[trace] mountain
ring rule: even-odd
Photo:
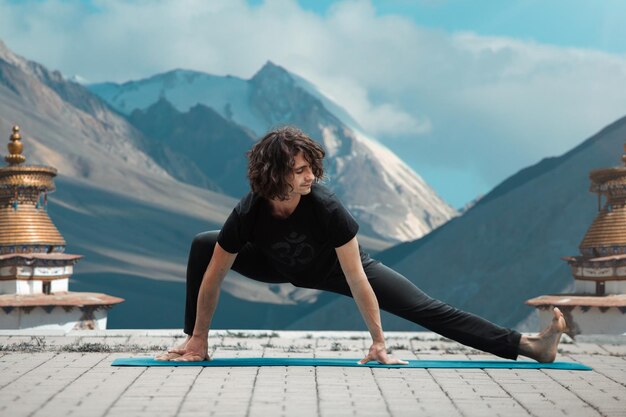
[[[511,327],[525,324],[535,311],[524,304],[525,300],[539,295],[562,292],[573,283],[569,268],[561,257],[579,254],[578,246],[597,213],[597,197],[589,193],[589,172],[594,169],[618,165],[626,134],[626,117],[612,124],[560,157],[546,159],[513,175],[498,186],[467,211],[421,239],[401,244],[380,253],[376,257],[408,278],[428,294],[463,309],[473,312],[499,324]],[[293,323],[290,328],[310,328],[315,322],[334,318],[337,328],[352,328],[363,320],[353,310],[353,303],[346,299],[338,299]],[[412,324],[385,315],[385,326],[390,330],[403,330],[416,329]]]
[[[423,236],[456,215],[456,211],[443,202],[423,180],[394,154],[373,139],[368,137],[357,128],[348,125],[351,121],[347,113],[326,98],[309,83],[268,61],[249,81],[234,77],[219,77],[193,71],[177,70],[151,77],[147,79],[119,84],[108,83],[91,85],[90,89],[120,112],[129,115],[131,122],[137,111],[146,112],[157,103],[167,100],[181,113],[196,112],[199,105],[212,109],[223,118],[258,136],[273,126],[292,123],[321,142],[327,151],[326,167],[329,180],[327,184],[344,201],[361,225],[361,235],[389,242],[405,241]],[[145,117],[145,123],[138,127],[148,136],[171,137],[162,127],[151,127],[150,123],[159,123],[157,119]],[[192,131],[203,130],[195,125],[186,124],[186,128]],[[340,114],[341,119],[328,108]]]
[[[180,327],[186,257],[190,241],[197,232],[220,227],[237,199],[190,184],[192,175],[205,178],[212,187],[219,188],[219,179],[208,178],[211,173],[194,160],[193,149],[182,151],[176,143],[188,139],[203,147],[202,138],[185,129],[209,119],[216,125],[239,132],[242,144],[258,133],[241,120],[254,117],[262,128],[278,121],[296,124],[322,140],[330,156],[328,170],[336,190],[359,216],[372,216],[367,226],[373,234],[391,231],[397,236],[412,230],[405,221],[397,231],[392,224],[378,221],[385,204],[397,201],[393,188],[404,198],[414,196],[415,200],[401,207],[413,207],[415,217],[424,217],[416,174],[405,170],[393,155],[329,108],[329,104],[296,77],[269,63],[250,80],[176,71],[150,79],[149,90],[157,93],[141,107],[132,107],[134,100],[145,99],[143,82],[98,86],[132,109],[123,114],[79,84],[67,81],[58,73],[14,54],[0,42],[0,131],[9,136],[12,124],[21,124],[27,163],[47,164],[58,168],[57,191],[50,196],[49,213],[68,242],[67,252],[86,255],[76,267],[71,289],[108,292],[128,300],[110,311],[111,327]],[[524,322],[533,310],[523,304],[524,300],[542,294],[559,292],[572,283],[568,266],[559,258],[578,253],[577,247],[597,211],[595,196],[588,193],[590,169],[617,165],[626,133],[626,118],[615,122],[565,155],[544,160],[513,175],[458,216],[419,239],[395,246],[375,256],[410,279],[430,295],[509,327]],[[266,285],[230,273],[224,284],[214,327],[242,328],[339,329],[363,329],[363,322],[352,299],[284,285]],[[383,313],[386,330],[415,330],[416,326]],[[168,118],[177,127],[168,135],[159,136],[167,127],[147,122],[150,116]],[[223,107],[188,99],[187,91],[212,100],[222,99]],[[379,244],[384,241],[363,234],[362,241]],[[210,84],[213,94],[199,88]],[[402,210],[391,217],[404,219]],[[234,88],[244,93],[231,96]],[[178,179],[172,172],[189,176]],[[189,171],[174,168],[183,164]]]
[[[71,290],[102,291],[127,299],[111,311],[111,327],[179,327],[182,323],[180,312],[187,254],[193,236],[201,231],[219,228],[236,203],[236,199],[176,180],[145,151],[146,145],[158,140],[148,138],[104,102],[81,85],[63,80],[61,75],[15,54],[0,42],[0,132],[5,131],[7,143],[13,124],[20,124],[27,164],[46,164],[58,169],[57,190],[50,195],[48,209],[51,217],[68,243],[67,252],[86,255],[76,266],[71,285]],[[294,288],[288,285],[273,286],[245,279],[232,272],[224,283],[220,311],[237,312],[234,316],[225,315],[216,323],[235,326],[258,325],[264,328],[272,327],[274,317],[283,317],[281,324],[324,301],[318,291]],[[255,313],[255,320],[245,321],[247,315]]]

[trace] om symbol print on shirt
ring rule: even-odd
[[[298,264],[305,264],[311,261],[314,257],[315,253],[314,249],[310,244],[306,243],[307,236],[304,234],[299,234],[296,232],[292,232],[287,236],[285,236],[285,241],[275,243],[271,246],[271,250],[275,253],[281,262],[292,267]]]

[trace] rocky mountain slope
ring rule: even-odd
[[[589,192],[589,170],[619,165],[626,136],[626,117],[615,122],[567,153],[559,157],[546,159],[513,175],[489,193],[463,215],[453,220],[421,239],[395,246],[376,256],[386,264],[399,271],[431,296],[480,315],[505,326],[523,326],[535,310],[523,304],[525,300],[539,295],[562,292],[573,283],[568,266],[560,257],[578,254],[578,246],[597,212],[597,198]],[[352,328],[362,322],[351,301],[346,299],[338,299],[294,323],[291,328],[312,328],[312,324],[333,318],[338,328]],[[404,330],[415,329],[414,325],[385,315],[386,328]]]

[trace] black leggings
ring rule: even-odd
[[[406,278],[400,274],[380,263],[371,263],[365,264],[364,269],[381,309],[408,320],[446,337],[471,347],[509,359],[517,359],[521,334],[513,330],[501,327],[470,313],[465,312],[428,296]],[[219,231],[211,231],[198,234],[193,241],[188,261],[187,276],[185,322],[185,334],[192,335],[195,324],[197,301],[200,287],[204,273],[212,256]],[[232,269],[241,274],[252,279],[268,283],[282,283],[289,282],[276,273],[261,254],[248,244],[238,254]],[[329,291],[352,297],[351,291],[344,276],[314,288]]]

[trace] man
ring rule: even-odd
[[[194,239],[190,253],[187,274],[187,294],[184,332],[189,335],[183,344],[156,358],[161,360],[194,361],[208,359],[208,333],[212,317],[217,305],[222,281],[230,268],[250,278],[269,283],[289,282],[296,286],[330,291],[353,297],[373,339],[368,353],[359,363],[374,361],[386,364],[407,364],[387,354],[378,305],[383,309],[466,345],[506,358],[515,359],[520,354],[542,362],[554,361],[560,336],[567,329],[563,314],[555,307],[553,323],[538,336],[529,337],[512,330],[503,328],[472,314],[461,311],[426,295],[406,278],[377,261],[361,250],[356,237],[359,226],[334,194],[318,183],[324,176],[322,163],[325,153],[321,146],[294,127],[285,127],[267,133],[249,152],[248,176],[252,191],[239,202],[220,231],[202,233]]]

